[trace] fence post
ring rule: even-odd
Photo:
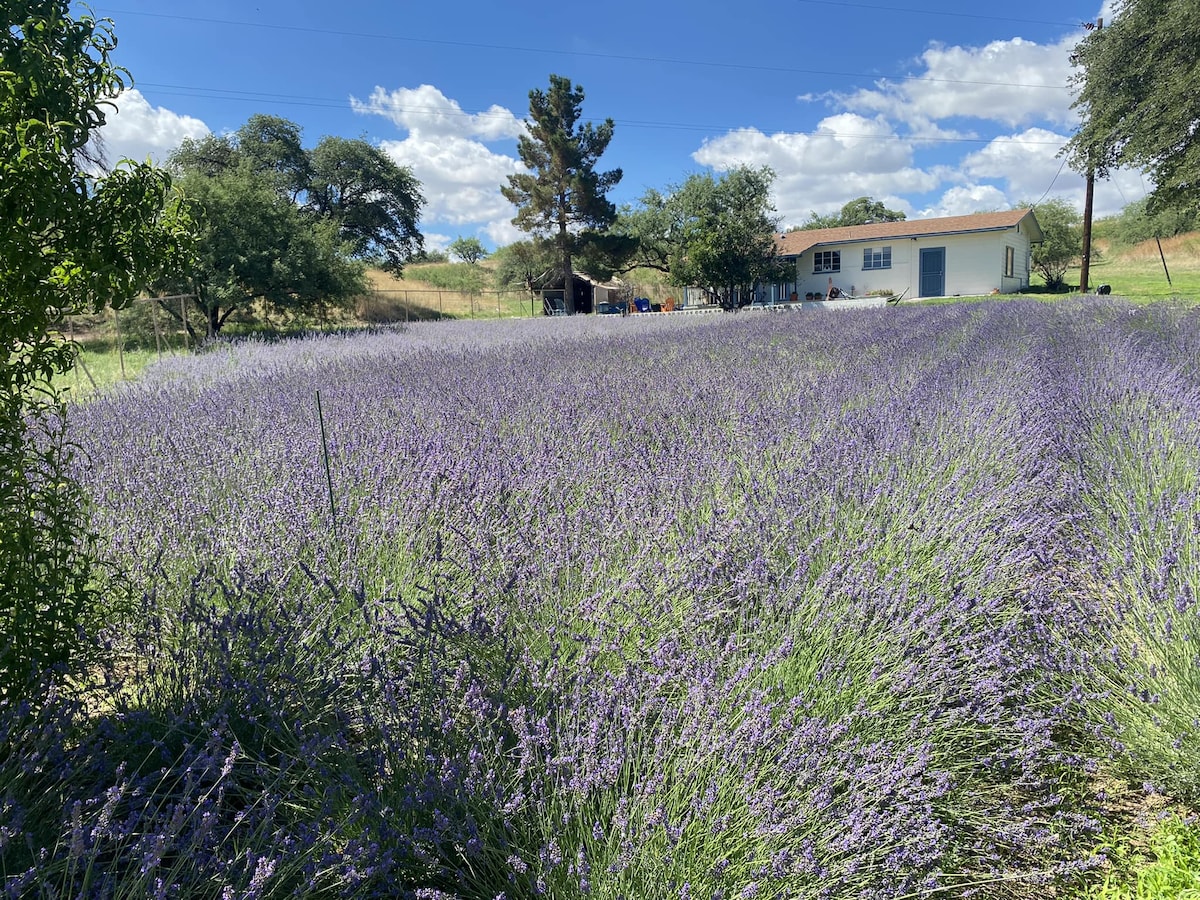
[[[189,334],[187,326],[185,299],[185,295],[180,294],[180,311],[181,321],[183,325],[183,336],[186,352],[190,349],[189,340]]]
[[[82,353],[82,347],[75,347],[76,355],[76,364],[73,366],[74,370],[77,394],[81,391],[80,374],[80,357]],[[71,345],[75,344],[73,317],[69,316],[67,318]]]
[[[121,375],[122,381],[127,380],[123,351],[123,341],[120,327],[119,314],[119,310],[114,304],[112,307],[114,314],[115,329]]]
[[[157,314],[157,301],[151,298],[149,301],[151,308],[156,341],[156,351],[158,362],[162,361],[161,344],[160,329]]]

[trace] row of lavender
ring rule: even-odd
[[[162,369],[135,390],[95,402],[75,416],[100,526],[143,604],[125,616],[104,687],[5,718],[0,766],[0,854],[10,895],[551,897],[885,897],[1085,878],[1098,798],[1093,776],[1110,770],[1192,801],[1200,789],[1195,732],[1200,699],[1196,643],[1200,329],[1194,312],[1013,303],[820,314],[438,325],[394,335],[224,347]]]

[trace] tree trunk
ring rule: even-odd
[[[563,256],[564,294],[564,307],[567,315],[574,315],[576,311],[573,284],[572,257],[566,223],[560,221],[559,232],[560,246]]]

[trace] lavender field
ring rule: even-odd
[[[428,324],[389,334],[224,345],[153,368],[141,382],[71,411],[81,468],[114,577],[107,667],[39,709],[4,710],[0,725],[0,857],[8,896],[69,897],[692,898],[890,898],[951,896],[1082,896],[1105,864],[1096,850],[1116,792],[1200,804],[1200,311],[1096,301],[1051,304],[1022,301],[854,311]]]

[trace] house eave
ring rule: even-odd
[[[847,238],[838,240],[820,241],[810,245],[799,252],[790,252],[779,254],[782,259],[798,258],[812,250],[823,247],[840,246],[855,244],[876,244],[893,241],[934,239],[966,235],[1017,231],[1017,226],[999,226],[974,229],[922,233],[918,235],[903,235],[903,234],[857,238]],[[1040,243],[1043,241],[1030,239],[1032,243]]]

